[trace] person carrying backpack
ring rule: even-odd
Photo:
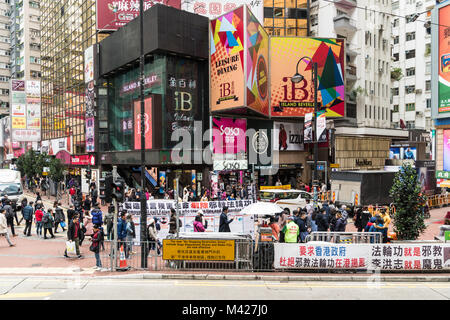
[[[11,205],[11,201],[8,199],[6,199],[3,208],[6,212],[6,215],[7,225],[10,226],[12,235],[14,237],[16,236],[14,228],[14,214],[13,209]]]
[[[98,202],[94,204],[94,209],[92,209],[91,213],[92,219],[92,223],[101,226],[103,223],[102,211],[100,210]]]

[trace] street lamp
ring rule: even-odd
[[[314,154],[314,163],[312,184],[313,186],[314,202],[318,201],[317,200],[317,170],[318,154],[317,127],[316,129],[317,121],[318,103],[317,99],[318,95],[318,86],[317,88],[318,73],[317,69],[318,67],[317,62],[313,62],[311,58],[307,56],[303,56],[297,63],[296,68],[296,72],[291,78],[292,83],[299,83],[305,79],[303,75],[298,72],[298,67],[301,61],[305,59],[309,59],[313,64],[311,70],[312,74],[312,78],[314,89],[314,109],[312,129],[312,133],[313,133],[312,137],[313,141],[312,142],[314,146],[313,152]]]

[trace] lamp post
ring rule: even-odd
[[[294,83],[299,83],[304,80],[304,76],[298,72],[298,67],[301,61],[305,59],[309,59],[313,64],[311,70],[312,74],[312,78],[314,89],[314,109],[312,129],[312,137],[313,141],[312,142],[314,147],[313,151],[314,157],[313,179],[312,180],[314,199],[314,204],[317,200],[317,184],[318,180],[317,173],[318,151],[317,123],[318,101],[317,102],[318,95],[318,89],[317,85],[318,79],[318,73],[317,69],[318,67],[317,62],[312,62],[312,58],[307,56],[303,56],[297,63],[296,69],[296,73],[292,76],[291,81]]]
[[[147,248],[146,244],[147,236],[147,219],[145,189],[145,112],[144,89],[144,82],[145,78],[144,69],[145,64],[144,47],[144,5],[143,0],[140,0],[140,13],[139,17],[140,23],[140,104],[141,108],[140,112],[141,146],[141,192],[140,196],[141,206],[140,223],[141,257],[141,268],[147,268]]]

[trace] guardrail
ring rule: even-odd
[[[449,205],[450,203],[450,194],[437,194],[439,195],[428,196],[427,203],[429,208],[438,208]]]
[[[328,242],[335,243],[355,244],[364,243],[382,243],[382,234],[379,232],[313,232],[306,237],[305,242],[318,241]]]

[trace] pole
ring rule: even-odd
[[[144,77],[145,79],[144,70],[145,61],[144,52],[144,7],[143,0],[140,0],[140,13],[139,17],[140,23],[140,100],[141,110],[140,114],[141,142],[141,192],[140,196],[141,204],[140,227],[141,253],[141,268],[147,268],[147,251],[146,247],[147,233],[147,219],[145,189],[145,113],[144,90]]]
[[[118,223],[118,205],[117,201],[114,197],[113,200],[114,211],[113,226],[113,245],[111,257],[111,271],[114,271],[117,266],[117,245],[118,235],[117,231]]]
[[[312,187],[313,185],[314,194],[313,192],[314,198],[314,204],[316,204],[317,200],[317,190],[316,185],[317,181],[318,149],[317,125],[318,109],[318,98],[317,77],[318,73],[317,66],[318,68],[316,61],[315,63],[314,61],[312,70],[313,70],[314,97],[314,115],[313,120],[314,118],[313,132],[314,154],[314,163],[313,180]]]
[[[179,178],[177,177],[175,181],[176,181],[175,189],[176,207],[176,237],[179,238],[179,201]]]

